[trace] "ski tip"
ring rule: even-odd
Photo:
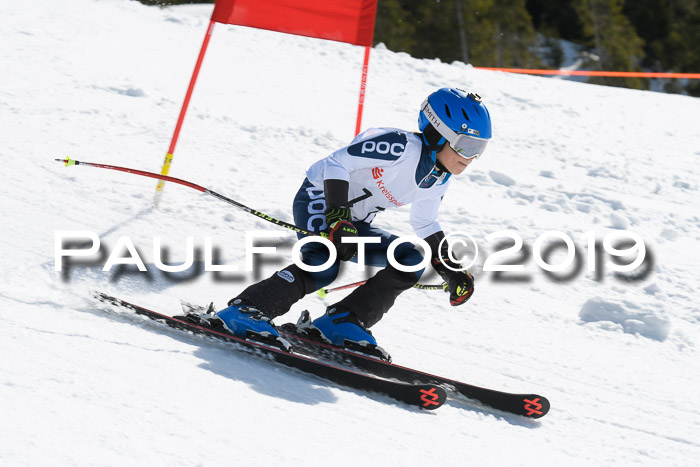
[[[547,414],[550,408],[550,404],[548,400],[544,397],[537,395],[531,395],[524,397],[522,401],[523,405],[523,415],[529,418],[536,419],[540,418]]]
[[[442,387],[432,385],[421,386],[418,392],[419,401],[418,403],[419,407],[426,410],[434,410],[442,406],[445,402],[447,398],[447,393]]]
[[[89,296],[90,296],[95,299],[100,301],[104,301],[108,300],[112,297],[100,291],[95,290],[90,288],[89,292]]]

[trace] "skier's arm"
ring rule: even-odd
[[[467,302],[474,292],[474,277],[466,270],[460,271],[461,266],[457,263],[451,261],[448,255],[448,245],[447,241],[443,241],[445,235],[442,230],[432,234],[424,239],[430,246],[432,255],[431,260],[431,264],[446,283],[446,289],[450,294],[450,305],[457,306]]]
[[[433,198],[416,201],[412,204],[410,214],[410,223],[417,236],[421,238],[425,238],[437,232],[443,231],[437,219],[442,197],[435,197]]]
[[[347,261],[353,258],[357,251],[357,243],[342,243],[343,237],[357,237],[358,231],[352,223],[351,212],[347,205],[348,199],[349,182],[345,180],[333,179],[326,179],[324,182],[324,190],[326,202],[326,209],[325,214],[326,222],[329,228],[329,240],[334,244],[340,260]]]

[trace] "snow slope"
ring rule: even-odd
[[[452,403],[433,413],[414,411],[385,398],[346,389],[231,352],[227,346],[186,335],[94,303],[87,291],[98,289],[173,315],[181,299],[220,306],[244,287],[288,263],[294,236],[216,200],[181,186],[167,185],[161,209],[151,209],[156,181],[107,170],[63,166],[52,159],[63,156],[159,172],[209,17],[212,5],[156,9],[128,0],[38,0],[0,3],[0,154],[2,158],[0,318],[0,464],[5,465],[298,465],[628,465],[693,465],[700,454],[697,390],[700,385],[700,310],[697,304],[700,255],[700,140],[698,99],[474,70],[469,66],[416,59],[378,47],[372,51],[363,127],[392,126],[415,129],[419,103],[437,87],[456,86],[480,92],[492,114],[495,135],[485,155],[456,180],[443,203],[440,221],[447,232],[469,232],[483,250],[475,268],[478,292],[466,306],[451,309],[444,294],[411,290],[402,295],[373,333],[397,362],[496,389],[546,394],[552,402],[551,414],[538,422]],[[291,202],[308,166],[352,138],[363,50],[355,46],[217,24],[169,173],[202,185],[276,217],[291,220]],[[642,236],[655,261],[643,280],[623,281],[607,270],[599,276],[584,269],[568,282],[548,279],[530,257],[525,263],[526,281],[498,281],[494,273],[480,272],[485,258],[497,248],[485,237],[503,229],[516,230],[530,247],[547,230],[570,234],[585,261],[584,232],[593,231],[600,240],[609,232],[626,229]],[[239,273],[161,273],[153,267],[153,237],[160,238],[173,263],[184,261],[187,236],[201,249],[209,236],[219,250],[218,262],[241,267]],[[88,230],[100,235],[103,255],[62,273],[54,271],[55,231]],[[245,231],[283,233],[277,256],[267,256],[254,272],[245,273]],[[100,270],[122,235],[132,239],[150,272],[127,268],[104,273]],[[409,236],[406,209],[381,214],[376,223]],[[309,295],[278,322],[295,319],[304,307],[317,317],[328,303]],[[349,265],[337,285],[365,276]]]

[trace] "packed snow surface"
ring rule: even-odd
[[[476,70],[465,64],[415,59],[379,46],[372,50],[363,127],[392,126],[416,131],[418,106],[430,92],[449,85],[480,93],[492,115],[495,136],[483,156],[455,179],[441,207],[440,220],[445,231],[470,233],[479,246],[476,293],[466,306],[451,308],[444,292],[406,291],[372,332],[398,363],[495,389],[544,394],[553,406],[547,417],[535,422],[471,405],[449,403],[435,412],[416,411],[385,397],[351,390],[232,351],[230,346],[185,334],[95,302],[89,291],[100,290],[168,314],[179,313],[179,299],[221,307],[240,290],[290,262],[293,234],[190,188],[167,183],[159,210],[152,207],[156,180],[103,169],[64,166],[53,159],[65,157],[159,172],[211,13],[211,5],[159,9],[128,0],[39,0],[0,2],[0,118],[2,269],[0,284],[0,465],[340,465],[693,465],[699,457],[700,309],[697,302],[700,256],[700,99]],[[216,25],[175,153],[170,174],[211,189],[276,218],[291,221],[291,202],[309,165],[352,139],[363,52],[361,47],[234,26]],[[612,232],[631,232],[643,239],[648,259],[633,272],[616,274],[602,243]],[[570,237],[576,247],[575,262],[564,271],[547,274],[534,258],[536,240],[552,229]],[[56,272],[55,234],[61,231],[89,231],[100,237],[100,254],[72,261]],[[277,232],[277,254],[264,254],[253,272],[246,272],[246,233]],[[345,292],[330,293],[325,302],[311,294],[276,322],[294,321],[303,308],[318,316]],[[410,235],[407,207],[379,215],[375,223],[400,235]],[[149,272],[130,266],[101,271],[110,256],[129,258],[122,236],[131,240]],[[154,248],[171,265],[187,260],[186,238],[193,237],[196,265],[179,274],[156,269]],[[200,268],[207,236],[215,247],[216,264],[239,266],[239,272],[204,272]],[[487,259],[493,264],[524,264],[524,272],[483,272]],[[511,230],[524,240],[523,250],[493,256],[513,243],[501,231]],[[335,285],[361,280],[367,274],[348,264]],[[557,248],[547,257],[550,265],[566,260],[565,248]],[[437,282],[433,273],[420,282]]]

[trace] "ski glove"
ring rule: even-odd
[[[358,233],[357,229],[350,221],[351,218],[350,209],[342,207],[336,207],[325,210],[326,221],[329,228],[329,239],[335,246],[339,259],[343,261],[347,261],[353,258],[357,252],[357,243],[342,243],[342,238],[347,237],[357,237]]]
[[[450,293],[450,305],[455,306],[464,304],[474,294],[474,278],[467,270],[459,271],[453,271],[448,268],[441,262],[439,258],[432,258],[432,265],[445,282],[443,289]],[[445,262],[451,267],[457,269],[459,265],[448,260]]]
[[[457,306],[462,304],[469,300],[474,291],[474,278],[468,271],[464,270],[460,271],[451,269],[461,269],[460,265],[450,260],[448,254],[448,243],[444,241],[445,236],[443,232],[439,231],[429,236],[424,239],[431,248],[432,253],[431,264],[445,282],[443,286],[444,290],[450,293],[450,305]],[[444,263],[439,257],[444,258]],[[441,255],[439,251],[441,246]]]

